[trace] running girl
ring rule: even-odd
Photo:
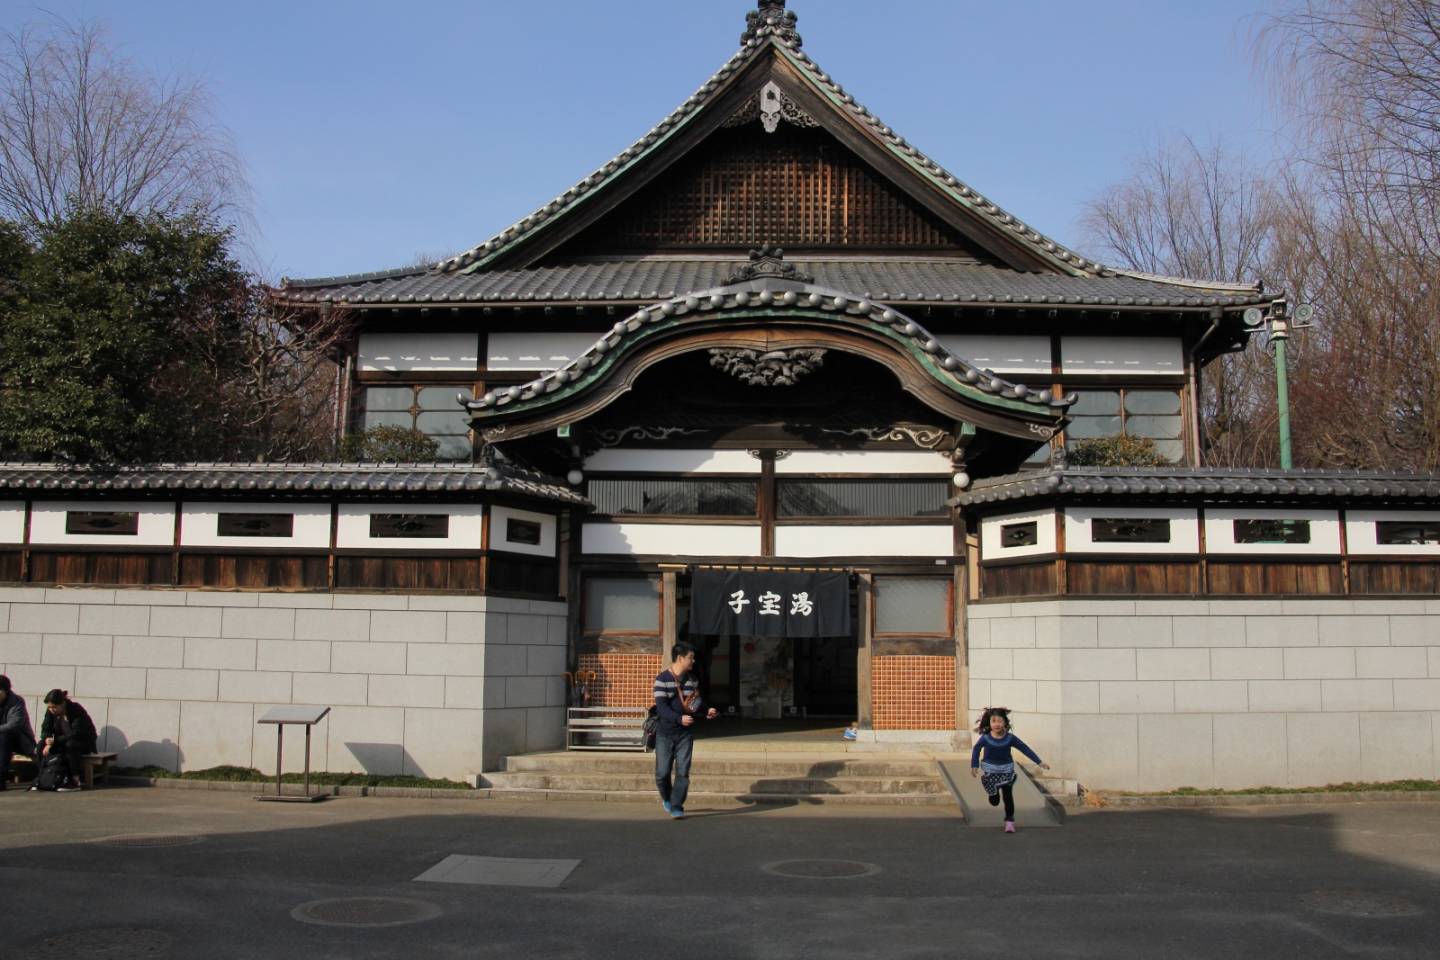
[[[1044,770],[1050,769],[1024,742],[1010,732],[1009,709],[1002,707],[986,707],[976,726],[977,738],[972,749],[971,764],[972,777],[979,776],[992,806],[998,806],[1003,797],[1005,818],[1004,833],[1015,833],[1013,790],[1016,774],[1011,749],[1017,749]]]

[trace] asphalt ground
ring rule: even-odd
[[[1073,811],[1061,829],[971,830],[949,809],[741,806],[693,810],[682,823],[669,820],[657,804],[463,801],[340,798],[313,805],[259,804],[243,794],[118,787],[77,794],[0,793],[0,958],[371,957],[758,958],[1063,957],[1067,958],[1434,957],[1440,954],[1440,804],[1350,804],[1180,810]],[[451,855],[580,860],[558,889],[418,882],[413,879]],[[395,926],[321,926],[294,919],[293,910],[316,900],[368,899],[342,916],[360,923],[401,919],[414,900],[433,917]],[[181,838],[182,846],[131,846],[107,837]]]

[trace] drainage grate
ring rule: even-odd
[[[1418,916],[1424,911],[1413,902],[1398,896],[1355,890],[1320,890],[1304,896],[1301,901],[1306,907],[1317,912],[1362,918],[1382,919]]]
[[[319,900],[302,904],[291,911],[292,918],[302,922],[327,926],[354,927],[389,927],[424,922],[440,916],[442,912],[438,906],[424,901],[410,899],[369,897]]]
[[[23,955],[32,960],[73,960],[79,956],[88,960],[137,960],[144,957],[153,960],[169,956],[174,937],[161,931],[144,929],[98,929],[47,936],[36,945],[26,949]]]
[[[205,838],[194,835],[121,835],[97,839],[91,842],[104,845],[123,847],[165,847],[189,845],[201,842]]]
[[[851,879],[880,873],[882,868],[877,865],[858,861],[826,859],[780,861],[764,864],[761,868],[764,872],[783,877],[811,879]]]

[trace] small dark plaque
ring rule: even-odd
[[[1033,520],[1028,522],[1001,525],[1001,547],[1006,548],[1013,548],[1038,545],[1038,522]]]
[[[1378,544],[1387,545],[1440,545],[1440,521],[1376,521],[1376,539]]]
[[[1102,543],[1169,543],[1171,539],[1170,519],[1166,518],[1094,518],[1091,524],[1091,542]]]
[[[272,513],[220,513],[217,522],[217,535],[221,537],[293,537],[294,514]]]
[[[370,518],[370,537],[375,538],[410,538],[443,539],[449,537],[449,514],[372,514]]]
[[[542,532],[542,523],[514,518],[506,518],[506,541],[510,543],[539,546],[541,542]]]
[[[1234,542],[1241,544],[1310,544],[1310,521],[1299,519],[1266,519],[1237,519],[1233,521]]]
[[[138,512],[110,512],[66,511],[65,533],[70,534],[78,534],[114,536],[132,536],[138,534]]]

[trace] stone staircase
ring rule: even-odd
[[[724,749],[704,740],[696,745],[688,807],[707,803],[853,804],[957,806],[954,796],[941,778],[938,760],[955,758],[953,754],[883,752],[848,752],[839,744],[783,745],[782,749]],[[658,802],[654,784],[654,754],[637,753],[596,753],[559,751],[507,757],[501,771],[480,774],[478,786],[490,789],[492,799],[533,799]]]

